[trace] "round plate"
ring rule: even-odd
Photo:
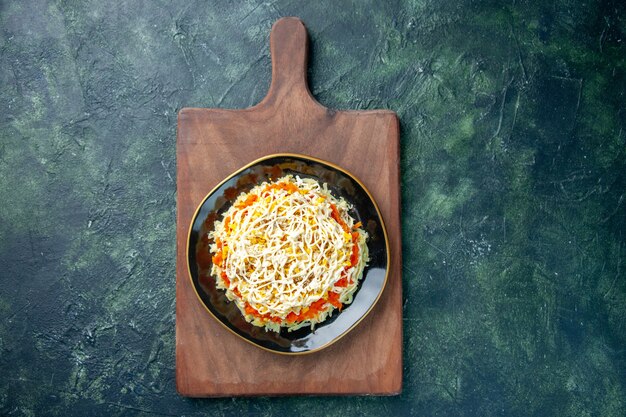
[[[387,236],[381,214],[371,195],[362,183],[346,171],[328,162],[302,155],[290,154],[279,154],[268,156],[255,161],[230,175],[206,196],[196,211],[191,224],[187,248],[190,279],[197,295],[209,313],[225,327],[248,342],[269,351],[286,354],[304,354],[319,350],[332,344],[350,331],[368,314],[380,297],[387,281],[389,252]],[[350,215],[362,223],[369,236],[367,243],[370,258],[351,304],[345,306],[340,313],[336,309],[331,316],[312,330],[308,327],[290,332],[283,328],[280,333],[266,330],[246,322],[236,305],[227,299],[224,291],[216,288],[214,279],[210,273],[212,264],[209,249],[208,233],[213,229],[215,220],[220,218],[240,193],[250,191],[253,187],[266,181],[273,181],[288,174],[312,178],[327,185],[334,197],[343,197],[351,206]]]

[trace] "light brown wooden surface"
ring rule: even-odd
[[[325,108],[314,100],[306,86],[307,32],[301,21],[295,18],[283,18],[275,23],[271,33],[272,81],[269,92],[262,102],[252,108],[241,110],[186,108],[179,112],[177,146],[177,266],[176,289],[176,381],[179,394],[196,397],[219,396],[313,394],[368,394],[391,395],[400,393],[402,382],[402,303],[399,165],[399,128],[396,114],[390,111],[336,111]],[[247,343],[221,326],[202,306],[193,289],[188,274],[186,247],[189,226],[195,210],[209,191],[227,176],[249,162],[266,155],[281,152],[298,153],[313,156],[336,164],[348,170],[363,182],[377,201],[386,225],[390,241],[390,272],[384,293],[368,317],[347,335],[326,349],[306,355],[288,356],[268,352]]]

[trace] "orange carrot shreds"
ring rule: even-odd
[[[275,317],[269,314],[262,314],[257,310],[249,304],[246,303],[244,311],[248,314],[260,319],[268,321],[271,321],[275,323],[281,323],[282,319],[279,317]]]
[[[340,280],[339,280],[335,283],[335,287],[347,287],[348,283],[348,277],[344,274]]]
[[[359,252],[358,245],[354,244],[353,246],[352,253],[350,259],[350,264],[351,266],[355,266],[357,264],[358,260]]]
[[[358,222],[353,225],[353,229],[357,229],[361,227],[362,227],[362,223],[360,221]]]
[[[323,298],[318,300],[311,305],[310,310],[313,309],[317,310],[321,309],[324,305],[325,304],[325,300]]]
[[[255,316],[259,314],[257,310],[252,307],[251,305],[247,304],[245,306],[245,312],[248,314]]]
[[[287,316],[285,320],[289,323],[293,323],[297,321],[298,319],[298,315],[294,312],[290,312]]]
[[[270,192],[268,191],[275,190],[282,190],[286,191],[290,194],[291,194],[298,191],[298,187],[295,184],[291,183],[271,183],[273,184],[268,184],[263,191]]]
[[[222,252],[218,252],[216,255],[212,256],[212,260],[213,264],[220,266],[222,265],[223,258],[222,257]]]
[[[309,306],[308,310],[304,309],[299,313],[301,314],[296,314],[292,312],[287,315],[286,321],[290,323],[296,322],[300,322],[306,320],[311,319],[317,316],[323,309],[327,302],[325,299],[321,298]]]
[[[352,249],[352,253],[350,257],[350,262],[351,266],[355,266],[357,264],[359,257],[359,248],[358,244],[359,234],[358,232],[353,232],[352,235],[353,246]]]
[[[349,230],[346,224],[341,217],[337,208],[336,205],[331,203],[330,205],[331,209],[331,216],[343,229],[346,233],[350,231]]]
[[[328,302],[332,304],[335,307],[341,310],[342,306],[343,306],[341,302],[339,300],[340,294],[332,291],[328,293]]]
[[[290,183],[286,183],[283,189],[284,189],[290,194],[298,191],[298,187],[294,184]]]
[[[236,205],[235,207],[240,209],[243,208],[247,207],[251,205],[258,200],[258,196],[254,194],[250,194],[244,201]]]
[[[323,308],[327,301],[322,298],[312,304],[306,314],[308,318],[312,318],[316,316]]]
[[[220,276],[226,285],[226,286],[230,286],[230,281],[227,276],[226,273],[222,272]]]
[[[224,228],[227,232],[229,228],[230,219],[230,216],[226,216],[228,217],[225,217],[224,222]]]

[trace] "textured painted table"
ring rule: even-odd
[[[626,9],[621,1],[492,2],[430,0],[410,2],[236,2],[218,2],[86,1],[4,1],[0,7],[0,415],[285,415],[290,411],[303,415],[529,415],[624,416],[626,411]],[[352,109],[388,108],[397,112],[401,120],[404,287],[404,391],[399,397],[267,398],[194,400],[178,397],[174,385],[175,137],[177,110],[184,106],[242,108],[260,101],[269,85],[270,67],[267,37],[272,22],[284,15],[300,15],[311,32],[310,82],[314,95],[328,107]]]

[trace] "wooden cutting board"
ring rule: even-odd
[[[394,395],[402,390],[402,303],[399,163],[399,124],[395,113],[385,110],[363,111],[336,111],[324,107],[313,98],[306,84],[307,52],[307,33],[302,21],[296,18],[282,18],[273,25],[270,38],[272,66],[272,82],[267,96],[256,106],[241,110],[185,108],[179,112],[177,143],[177,260],[176,295],[176,381],[179,394],[193,397],[310,394],[361,394]],[[188,274],[186,244],[190,224],[196,208],[207,194],[224,178],[244,165],[265,155],[284,152],[304,154],[332,162],[348,170],[363,182],[377,201],[387,227],[390,243],[390,275],[382,297],[366,319],[340,341],[321,351],[301,356],[287,356],[268,352],[247,343],[225,329],[205,310],[193,290]]]

